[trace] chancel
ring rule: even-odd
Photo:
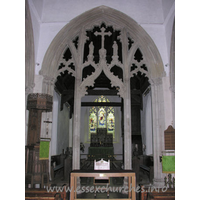
[[[124,191],[118,192],[109,191],[109,198],[120,199],[146,199],[150,195],[152,199],[161,198],[175,199],[175,170],[174,166],[175,150],[175,75],[174,21],[175,15],[174,1],[157,0],[148,2],[144,0],[140,3],[135,1],[123,1],[123,7],[119,0],[109,2],[102,0],[96,1],[86,0],[84,5],[76,7],[83,2],[75,1],[68,1],[26,0],[26,55],[25,59],[26,75],[26,131],[25,184],[26,188],[25,199],[32,199],[48,198],[57,199],[93,199],[95,194],[79,192],[66,193],[64,190],[58,194],[54,192],[47,193],[44,188],[58,186],[72,186],[77,187],[94,185],[94,180],[104,175],[109,181],[109,186],[129,187],[130,185],[142,188],[167,186],[169,190],[163,195],[153,192],[137,193],[133,191],[129,192]],[[95,163],[109,163],[109,169],[94,170]],[[107,195],[102,193],[96,196],[102,199],[107,198]]]

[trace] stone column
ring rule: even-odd
[[[175,20],[174,20],[172,32],[171,42],[170,57],[170,86],[172,102],[172,115],[173,123],[173,127],[175,127]]]
[[[124,169],[127,170],[131,170],[132,168],[132,138],[131,133],[132,135],[131,126],[131,101],[130,82],[130,65],[128,57],[128,43],[126,31],[127,30],[123,29],[121,35],[120,39],[121,39],[123,51],[122,52],[122,56],[124,67],[124,89],[120,88],[121,96],[124,100],[124,106],[123,104],[124,110],[124,114],[123,118],[124,122],[124,146],[123,144],[124,150]],[[124,187],[127,187],[128,185],[128,177],[124,177]],[[123,193],[126,193],[124,190]],[[123,91],[123,92],[121,91],[122,89]]]
[[[81,117],[81,99],[84,95],[81,90],[82,76],[82,67],[81,67],[83,59],[84,45],[87,38],[85,35],[85,30],[86,29],[82,28],[79,39],[78,50],[78,52],[74,51],[72,53],[74,56],[75,61],[76,65],[75,83],[74,90],[74,103],[73,122],[73,126],[72,130],[73,132],[72,139],[73,137],[72,146],[72,170],[79,170],[80,168],[80,135],[81,127],[80,129]],[[78,178],[77,184],[78,186],[79,182],[80,182]],[[70,49],[74,49],[73,47]],[[93,53],[91,52],[90,52],[91,54]]]
[[[74,102],[74,106],[73,123],[73,148],[72,169],[75,170],[79,170],[80,168],[80,132],[81,112],[81,93],[79,88],[80,86],[80,80],[76,79],[75,82]]]
[[[164,117],[164,103],[162,85],[162,78],[156,78],[158,79],[154,79],[151,83],[152,95],[152,103],[153,131],[153,147],[154,167],[154,175],[153,184],[160,187],[164,186],[164,179],[162,175],[162,164],[160,161],[160,157],[162,154],[163,149],[164,151],[164,124],[165,126]]]
[[[81,103],[82,93],[80,87],[81,80],[79,79],[75,79],[75,84],[74,101],[74,106],[73,123],[73,138],[72,145],[73,143],[72,150],[72,170],[80,170],[80,135],[81,127],[80,129],[81,119]],[[80,177],[77,177],[77,188],[82,186],[81,185]],[[76,194],[80,194],[80,190],[79,192]]]
[[[131,134],[131,101],[130,84],[130,79],[128,79],[125,84],[126,86],[126,91],[124,95],[124,169],[129,170],[133,169],[132,168],[132,144],[131,139],[132,141]]]
[[[123,118],[124,122],[124,146],[123,144],[124,150],[124,169],[127,170],[131,170],[132,168],[132,145],[131,128],[131,101],[130,84],[130,79],[126,80],[125,80],[124,84],[126,89],[125,88],[124,97],[124,114]],[[124,181],[123,186],[124,188],[128,187],[128,177],[124,177]],[[123,193],[126,194],[128,193],[123,190],[122,194]]]
[[[130,62],[128,49],[128,45],[127,34],[126,29],[123,29],[121,33],[120,39],[122,44],[123,51],[122,52],[122,57],[124,68],[124,88],[120,88],[121,96],[124,100],[124,118],[123,116],[124,124],[124,169],[129,170],[133,169],[132,168],[132,141],[131,121],[131,101],[130,82]]]
[[[69,121],[69,147],[72,147],[73,141],[73,114],[72,117]]]
[[[171,90],[171,94],[172,108],[172,114],[173,124],[172,124],[175,129],[175,89],[174,88],[170,88]]]

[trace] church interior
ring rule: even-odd
[[[25,7],[25,137],[25,199],[104,199],[108,198],[113,199],[175,199],[175,0],[136,1],[121,0],[83,0],[58,0],[25,0]],[[130,183],[139,188],[140,192],[131,193],[121,192],[98,193],[95,198],[92,193],[77,193],[62,191],[56,191],[47,192],[47,188],[78,186],[92,186],[95,179],[100,173],[95,172],[96,163],[109,163],[109,169],[99,168],[108,179],[111,186],[130,186]],[[142,193],[141,188],[162,188],[166,187],[166,191],[161,193],[145,189]]]

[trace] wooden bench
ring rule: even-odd
[[[50,199],[55,200],[60,198],[57,197],[61,197],[62,199],[63,200],[67,200],[66,190],[65,192],[64,188],[62,192],[50,191],[49,192],[45,189],[25,189],[25,199],[28,200],[45,200],[49,199],[50,200]]]
[[[162,188],[157,189],[141,186],[142,189],[140,190],[142,191],[141,194],[141,200],[152,200],[156,199],[169,200],[175,200],[175,189],[173,188],[168,188],[166,191],[166,189],[162,191]]]
[[[149,167],[145,165],[138,165],[140,166],[140,170],[141,169],[149,173],[150,173],[150,167]]]
[[[64,165],[63,164],[59,164],[59,165],[54,166],[56,167],[51,166],[51,176],[52,180],[54,180],[56,173],[57,172],[58,172],[63,169],[64,171]]]
[[[55,168],[53,168],[54,172],[55,174],[55,172],[60,170],[64,168],[64,167],[63,163],[60,164],[55,166]]]
[[[64,153],[63,151],[63,153],[59,155],[55,155],[51,157],[51,176],[52,180],[54,180],[56,173],[60,171],[60,170],[64,170],[64,160],[66,155]]]

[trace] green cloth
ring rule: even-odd
[[[175,173],[175,156],[162,156],[162,172],[165,173]]]
[[[40,151],[39,158],[40,160],[44,160],[49,159],[49,141],[40,141]]]

